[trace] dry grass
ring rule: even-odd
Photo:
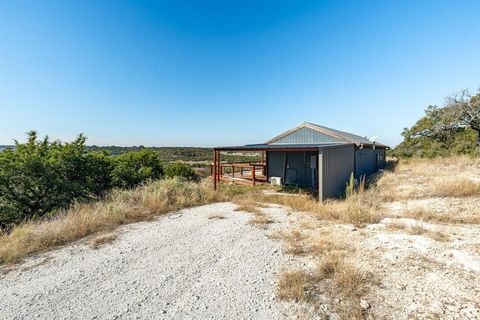
[[[252,188],[221,186],[219,192],[215,192],[207,180],[200,183],[187,182],[174,179],[160,180],[132,190],[114,190],[103,200],[86,204],[76,204],[62,214],[51,220],[41,221],[29,221],[13,229],[11,233],[0,236],[0,263],[11,263],[19,261],[26,256],[77,240],[85,236],[100,232],[109,232],[120,225],[150,219],[158,215],[184,208],[215,202],[229,200],[247,192],[256,192]]]
[[[278,298],[284,300],[305,301],[308,299],[307,291],[307,287],[311,285],[312,278],[306,271],[300,270],[302,271],[292,271],[282,272],[279,279],[278,283],[277,294]]]
[[[117,239],[118,235],[114,233],[109,233],[107,234],[102,234],[94,238],[92,242],[91,243],[92,248],[97,249],[102,246],[108,243],[110,243]]]
[[[480,184],[467,179],[463,179],[453,178],[447,179],[443,179],[438,181],[434,181],[434,194],[441,197],[465,197],[480,196]]]
[[[320,231],[316,231],[312,234],[308,236],[304,234],[299,230],[294,230],[290,232],[285,232],[285,231],[277,233],[276,238],[285,241],[286,245],[285,253],[295,255],[311,254],[318,257],[330,252],[334,251],[347,250],[345,243],[335,235],[329,232]],[[354,251],[353,247],[349,247],[349,251]]]
[[[357,263],[347,261],[339,252],[334,252],[325,256],[321,261],[317,267],[315,274],[317,281],[324,282],[327,287],[326,289],[332,297],[341,297],[334,302],[334,306],[342,319],[364,319],[367,311],[361,308],[360,300],[364,295],[368,293],[370,286],[375,283],[372,275],[358,267]]]
[[[287,232],[282,232],[281,237],[285,242],[286,240],[286,246],[285,253],[295,255],[299,255],[303,254],[307,252],[304,246],[303,241],[305,240],[305,236],[298,230],[294,230],[289,233]]]
[[[208,217],[208,219],[217,219],[219,220],[226,219],[225,215],[223,214],[217,213],[215,214],[210,214]]]
[[[450,236],[447,234],[441,231],[431,231],[427,233],[427,236],[436,241],[445,242],[450,241]]]
[[[361,319],[365,317],[366,311],[361,308],[360,299],[368,292],[371,285],[375,283],[373,277],[354,263],[346,260],[339,252],[333,252],[324,256],[318,265],[315,271],[312,275],[303,270],[283,272],[280,276],[277,294],[279,298],[284,300],[305,301],[315,304],[319,295],[327,293],[332,297],[331,305],[338,314],[344,319]]]
[[[377,183],[378,194],[382,201],[392,201],[428,198],[435,196],[448,197],[457,197],[461,198],[466,197],[480,196],[480,182],[474,182],[480,178],[480,158],[473,158],[466,156],[457,156],[453,157],[429,159],[424,159],[416,158],[401,160],[396,167],[394,172],[386,172],[383,176]]]
[[[480,158],[465,156],[453,156],[449,157],[425,158],[418,158],[402,159],[395,168],[395,171],[400,173],[407,172],[413,176],[417,176],[436,177],[444,175],[455,175],[459,170],[464,171],[473,168],[478,168],[480,165]]]
[[[237,205],[237,206],[234,210],[234,211],[238,211],[250,213],[257,214],[262,214],[261,210],[257,207],[253,205],[243,204],[239,204],[241,205]]]
[[[256,200],[260,197],[259,196],[251,197],[253,196],[246,195],[246,196],[232,200],[238,206],[233,210],[243,212],[251,213],[255,216],[249,221],[249,224],[265,227],[267,225],[276,222],[267,216],[260,208],[264,208],[268,206],[267,205]]]
[[[368,224],[380,222],[381,218],[378,208],[378,204],[371,199],[367,194],[355,195],[345,200],[332,200],[319,202],[312,197],[307,195],[303,195],[292,197],[271,195],[262,197],[262,201],[289,207],[296,211],[309,212],[314,213],[318,219],[339,221],[345,223],[350,223],[358,227],[362,227]]]
[[[392,222],[388,223],[386,227],[391,230],[402,230],[406,229],[407,226],[403,223],[396,221],[394,222]]]
[[[255,213],[253,218],[251,220],[250,218],[249,224],[255,225],[259,225],[264,227],[267,225],[275,222],[274,220],[270,218],[264,213]]]
[[[419,235],[431,238],[431,239],[444,242],[450,240],[450,237],[445,233],[441,231],[437,230],[431,230],[427,228],[420,223],[417,223],[409,226],[401,222],[396,221],[388,223],[387,228],[391,230],[403,230],[412,235]]]
[[[316,256],[320,256],[336,251],[350,251],[350,252],[355,250],[351,244],[348,248],[346,244],[345,244],[343,239],[342,239],[337,235],[330,233],[325,232],[321,232],[321,233],[314,236],[309,239],[309,246],[307,251],[312,253]]]
[[[477,205],[480,194],[480,160],[466,157],[456,157],[444,159],[412,159],[400,162],[394,171],[387,171],[370,187],[344,200],[332,200],[318,203],[307,195],[292,197],[264,196],[261,200],[289,207],[296,211],[310,212],[320,220],[328,220],[338,223],[349,223],[360,227],[372,223],[379,222],[383,215],[398,217],[397,212],[390,209],[386,202],[417,199],[417,201],[407,203],[409,210],[401,211],[399,215],[422,221],[450,223],[480,223],[480,213]],[[327,306],[341,318],[348,319],[362,319],[370,317],[368,307],[362,308],[360,301],[370,294],[371,287],[377,285],[377,278],[359,266],[360,256],[355,257],[352,252],[346,251],[351,247],[338,239],[354,242],[354,233],[326,233],[317,228],[309,228],[305,222],[300,229],[283,233],[282,238],[286,243],[286,252],[295,255],[313,254],[320,261],[314,273],[301,272],[296,285],[292,284],[292,291],[301,290],[301,298],[289,298],[305,301],[313,305],[324,304],[325,297],[329,298]],[[401,221],[393,221],[387,225],[387,229],[430,238],[436,241],[450,241],[450,236],[443,232],[448,226],[439,228],[421,223],[411,226]],[[417,204],[430,210],[413,207]],[[341,237],[353,236],[345,240]],[[452,199],[439,198],[439,196]]]
[[[310,277],[305,271],[290,271],[288,272],[284,272],[280,274],[279,282],[278,284],[277,295],[280,299],[285,300],[304,301],[306,298],[306,287]]]
[[[411,225],[408,229],[408,233],[412,235],[423,235],[428,232],[428,229],[427,229],[423,226],[420,224],[413,224],[415,225]]]
[[[366,293],[371,282],[371,276],[366,272],[359,268],[356,264],[349,262],[338,252],[334,252],[325,256],[318,265],[315,273],[318,280],[322,280],[331,279],[336,293],[348,298],[358,298],[362,296]]]
[[[455,224],[480,224],[480,213],[473,213],[467,216],[462,216],[454,214],[448,212],[444,213],[436,213],[426,210],[422,208],[413,208],[408,210],[402,211],[401,215],[407,217],[412,218],[418,220],[429,222],[437,222]]]
[[[420,224],[416,224],[411,226],[407,230],[409,234],[414,235],[418,235],[425,236],[437,241],[447,241],[450,239],[448,235],[440,231],[433,231],[424,227],[424,226]]]

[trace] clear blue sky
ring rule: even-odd
[[[304,121],[308,121],[367,136],[378,136],[379,141],[392,145],[399,143],[401,129],[412,124],[429,104],[443,104],[445,96],[464,88],[476,91],[480,86],[480,1],[181,1],[30,1],[0,0],[0,144],[10,144],[13,138],[24,139],[24,133],[32,129],[56,139],[71,139],[81,132],[87,134],[89,145],[202,146],[231,145],[263,142],[275,135]]]

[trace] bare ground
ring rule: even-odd
[[[282,253],[280,243],[267,238],[265,230],[249,225],[250,214],[233,211],[235,205],[227,203],[219,203],[181,211],[177,214],[150,222],[131,224],[117,230],[117,237],[98,243],[93,239],[86,239],[66,247],[28,259],[25,263],[0,276],[0,319],[212,319],[281,319],[294,317],[296,311],[287,304],[275,298],[275,287],[278,275],[286,259]],[[211,219],[220,214],[224,219]]]
[[[307,295],[303,303],[314,307],[316,315],[323,317],[389,319],[480,319],[480,195],[478,187],[471,188],[470,182],[478,183],[480,176],[479,160],[461,159],[427,160],[401,166],[394,172],[390,172],[379,181],[380,188],[367,197],[379,204],[378,213],[382,218],[379,223],[370,224],[360,228],[350,225],[320,220],[318,214],[296,212],[297,221],[286,228],[283,233],[298,232],[294,241],[288,236],[278,237],[285,242],[283,250],[293,256],[290,271],[306,272],[311,275],[304,285]],[[354,267],[354,271],[365,275],[361,281],[362,291],[342,295],[341,285],[350,286],[344,283],[335,284],[335,279],[318,277],[318,267],[331,259],[332,254],[339,254]]]

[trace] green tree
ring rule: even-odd
[[[176,163],[171,163],[166,165],[165,170],[165,176],[170,178],[177,177],[181,178],[186,180],[195,181],[199,178],[198,177],[197,175],[190,165],[185,163],[178,162]]]
[[[115,187],[126,188],[130,188],[140,184],[149,180],[159,179],[163,173],[163,167],[157,153],[152,150],[144,149],[140,151],[125,153],[114,158],[114,168],[112,174],[112,182]]]
[[[403,157],[419,156],[424,157],[446,156],[457,154],[479,154],[480,126],[480,93],[474,96],[472,96],[465,90],[458,94],[448,98],[445,107],[429,106],[425,111],[425,116],[420,119],[411,127],[403,130],[402,135],[404,139],[390,154]]]
[[[63,144],[58,141],[50,142],[47,136],[42,140],[38,139],[35,131],[30,131],[26,143],[15,142],[15,148],[6,150],[0,153],[0,228],[7,228],[24,220],[41,217],[54,212],[59,209],[68,207],[75,200],[89,198],[93,195],[99,195],[109,188],[111,183],[111,165],[106,155],[96,155],[85,153],[85,142],[86,138],[82,135],[72,142]]]

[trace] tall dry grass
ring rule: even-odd
[[[444,178],[440,180],[434,181],[434,194],[441,197],[465,197],[480,196],[480,183],[476,183],[468,179],[463,178],[457,179],[452,178],[448,179]]]
[[[269,237],[276,239],[282,239],[285,243],[285,247],[284,252],[293,255],[299,255],[310,254],[318,257],[333,251],[354,251],[354,246],[347,246],[342,238],[336,234],[329,231],[317,231],[313,233],[308,233],[302,232],[302,229],[295,229],[291,231],[282,230],[275,233]]]
[[[455,224],[480,224],[480,213],[477,209],[477,212],[470,212],[467,210],[464,211],[467,215],[459,215],[451,212],[447,210],[446,212],[442,213],[435,212],[429,211],[423,208],[412,208],[401,212],[401,215],[407,217],[412,218],[418,220],[429,222],[435,222]]]
[[[362,194],[355,194],[346,199],[331,200],[320,202],[308,195],[291,196],[282,196],[270,195],[262,197],[262,201],[289,207],[296,211],[307,212],[313,213],[318,219],[338,221],[344,223],[349,223],[359,227],[369,224],[379,222],[382,216],[379,210],[378,203],[370,198],[369,192]]]
[[[400,160],[393,171],[386,172],[377,183],[378,194],[383,201],[389,201],[408,200],[433,197],[437,196],[446,197],[463,197],[480,196],[480,183],[476,182],[471,179],[473,176],[480,180],[480,158],[476,157],[462,156],[455,156],[451,157],[430,159],[418,158],[404,159]]]
[[[0,263],[6,263],[17,262],[26,256],[77,240],[88,235],[101,232],[108,232],[121,225],[133,222],[151,219],[158,215],[184,208],[222,201],[226,201],[247,192],[257,192],[253,189],[248,187],[230,186],[222,185],[217,192],[213,191],[210,183],[206,180],[200,183],[188,182],[175,179],[167,179],[158,181],[130,190],[114,190],[103,200],[85,204],[76,204],[61,214],[57,215],[54,219],[41,221],[30,221],[16,227],[8,234],[0,235]]]
[[[280,299],[284,300],[288,300],[301,301],[306,300],[307,296],[306,291],[310,278],[309,274],[304,271],[288,271],[280,274],[277,291],[277,295]]]

